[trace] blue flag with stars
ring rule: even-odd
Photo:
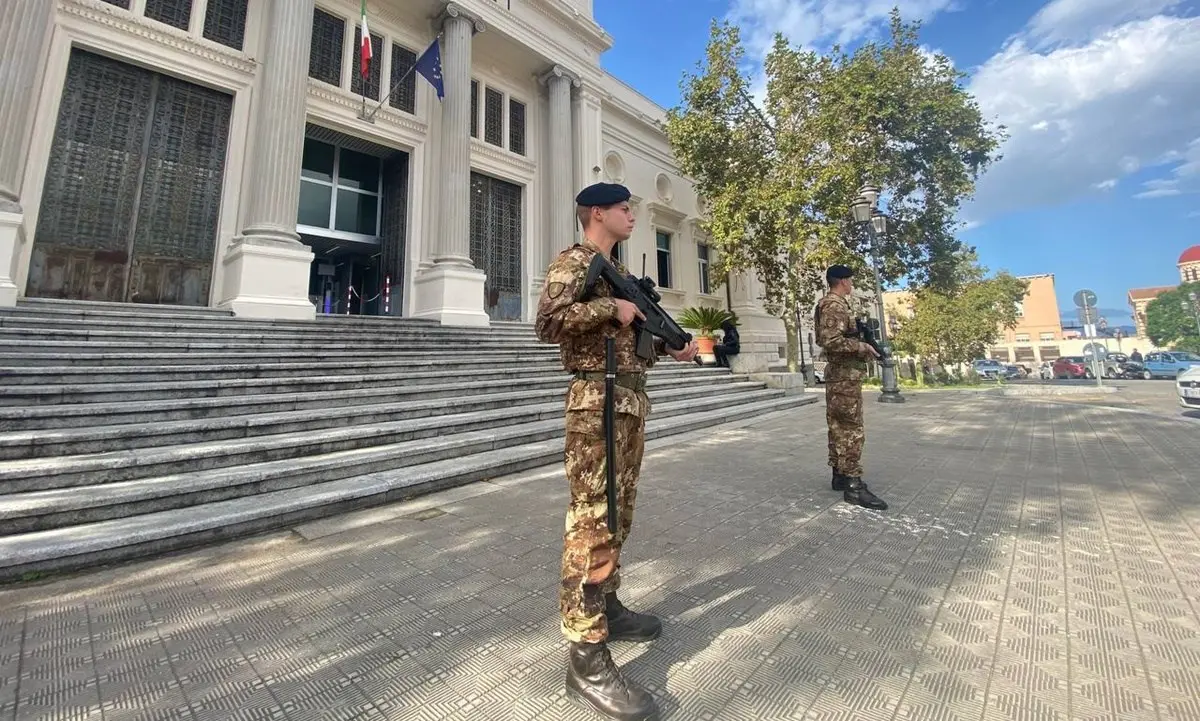
[[[416,61],[415,70],[429,81],[436,90],[439,100],[444,99],[444,88],[440,55],[440,47],[437,37]]]

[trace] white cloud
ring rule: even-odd
[[[769,48],[774,34],[780,32],[793,43],[807,46],[822,45],[836,42],[844,44],[870,35],[886,25],[890,11],[897,5],[905,20],[928,19],[940,12],[953,8],[955,0],[732,0],[728,18],[741,27],[749,56],[762,56]]]
[[[1056,204],[1115,186],[1123,176],[1172,163],[1177,166],[1169,179],[1149,182],[1140,197],[1156,197],[1181,192],[1200,175],[1200,147],[1185,151],[1200,133],[1200,74],[1192,70],[1200,65],[1200,19],[1162,15],[1128,21],[1101,31],[1098,22],[1122,9],[1109,0],[1057,0],[1036,16],[1030,27],[1046,36],[1055,13],[1072,33],[1085,26],[1093,30],[1091,40],[1045,48],[1030,31],[1011,39],[1005,47],[976,70],[970,85],[986,116],[1005,125],[1011,137],[1001,149],[1003,157],[980,180],[977,201],[966,210],[971,219],[980,220],[1023,207]],[[1145,14],[1146,9],[1170,4],[1165,0],[1120,0]],[[1090,16],[1077,11],[1086,5],[1094,11]]]
[[[1090,41],[1112,28],[1126,22],[1150,18],[1181,5],[1183,0],[1054,0],[1042,8],[1028,23],[1028,35],[1043,45],[1065,42]]]

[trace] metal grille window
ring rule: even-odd
[[[382,46],[383,40],[381,36],[372,33],[371,38],[373,54],[368,70],[365,95],[370,99],[379,100],[381,69],[383,57],[379,50]],[[361,26],[356,26],[355,31],[355,38],[353,47],[356,49],[351,81],[351,91],[357,95],[363,95],[363,77],[361,73],[361,59],[358,53],[357,49],[361,47]]]
[[[203,37],[238,50],[243,50],[245,29],[248,9],[248,0],[208,0],[204,24]]]
[[[318,235],[373,240],[378,237],[379,219],[379,198],[381,183],[381,163],[379,158],[328,143],[306,138],[303,152],[300,195],[297,220],[300,232]]]
[[[661,231],[656,231],[657,261],[657,268],[658,274],[657,285],[666,288],[671,288],[671,234]]]
[[[392,48],[391,86],[396,86],[389,100],[391,106],[407,113],[415,113],[416,82],[417,74],[413,69],[416,63],[417,54],[413,51],[393,43]],[[406,79],[397,87],[397,81],[402,77]]]
[[[309,77],[337,86],[341,86],[344,31],[344,20],[318,9],[315,10],[311,40]]]
[[[490,317],[497,320],[520,320],[522,305],[521,260],[522,234],[522,187],[517,185],[477,173],[471,173],[470,227],[470,254],[474,264],[485,272],[485,306]]]
[[[486,86],[485,91],[484,124],[484,142],[498,146],[503,146],[503,95],[492,88]]]
[[[707,245],[703,244],[697,244],[700,286],[700,293],[705,294],[710,294],[711,290],[709,272],[709,249]]]
[[[27,292],[32,296],[193,305],[207,305],[222,190],[232,96],[79,50],[73,49],[46,175]]]
[[[145,16],[149,18],[183,30],[188,29],[191,14],[192,0],[146,0]]]
[[[513,152],[521,155],[525,155],[525,125],[526,107],[524,103],[510,98],[509,103],[509,149]]]
[[[472,79],[471,84],[471,99],[470,108],[471,112],[470,125],[470,137],[479,138],[478,131],[478,81]]]

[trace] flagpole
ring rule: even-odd
[[[398,88],[410,75],[414,73],[421,56],[417,56],[413,64],[404,74],[399,80],[394,83],[385,97],[367,114],[365,110],[365,96],[364,99],[364,107],[363,111],[360,115],[360,119],[370,122],[374,122],[374,117],[378,111],[390,98]],[[439,32],[435,37],[433,42],[437,42],[442,37],[443,33]]]

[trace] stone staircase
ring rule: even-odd
[[[539,343],[528,324],[499,323],[486,330],[451,328],[409,319],[333,316],[307,322],[236,319],[217,309],[27,300],[0,312],[0,581],[48,571],[86,568],[252,533],[562,461],[562,402],[566,381],[555,347]],[[648,439],[689,431],[811,402],[811,396],[791,395],[726,371],[664,360],[652,371],[648,389],[654,404]]]

